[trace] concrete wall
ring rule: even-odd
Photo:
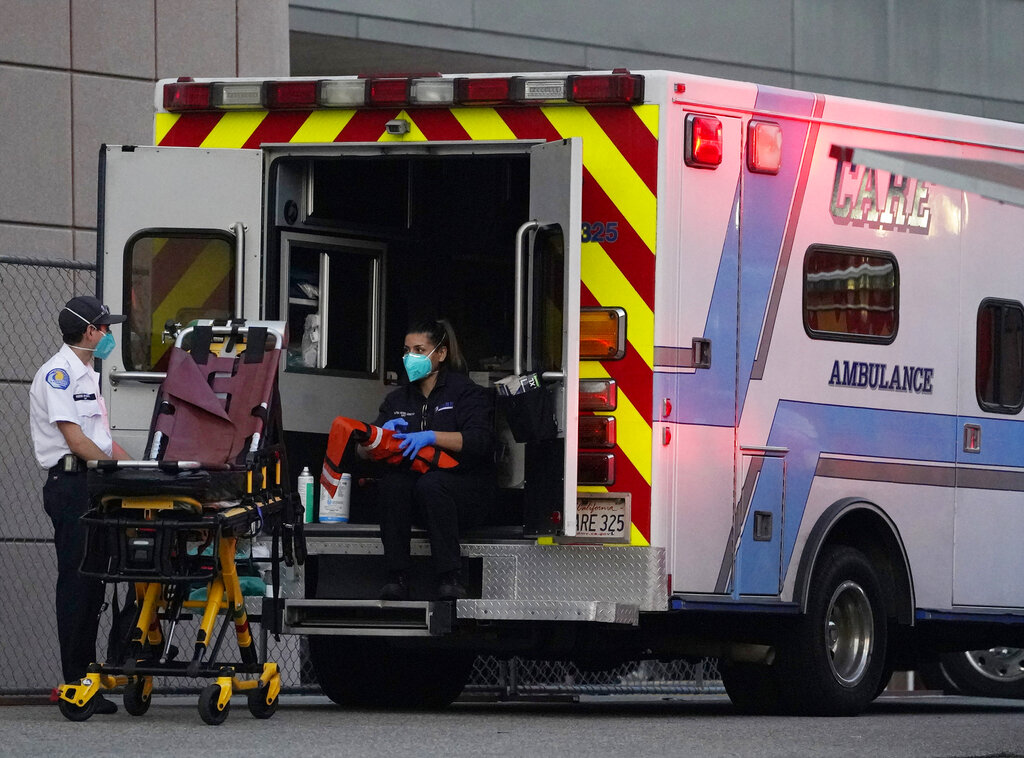
[[[668,69],[1024,122],[1024,0],[629,0],[427,0],[383,3],[376,0],[291,0],[292,69],[295,74],[333,74],[372,70],[524,70],[627,67]]]
[[[152,143],[153,83],[159,77],[187,75],[283,75],[288,73],[288,7],[284,0],[0,0],[0,255],[95,259],[96,171],[100,143]]]

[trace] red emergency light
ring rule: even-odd
[[[751,120],[748,125],[747,154],[747,162],[749,170],[756,173],[777,174],[781,166],[782,152],[782,130],[780,124],[765,121]]]
[[[580,448],[611,448],[615,446],[616,440],[616,421],[614,416],[580,416],[578,426],[578,443]]]
[[[684,161],[688,166],[713,169],[718,167],[722,161],[724,152],[723,145],[722,125],[719,119],[709,115],[689,114],[686,116]]]
[[[615,456],[611,453],[585,452],[578,455],[577,470],[577,479],[579,485],[598,485],[609,486],[615,483]]]
[[[163,106],[167,111],[205,110],[211,108],[211,85],[207,83],[197,83],[190,81],[179,81],[165,85],[163,95]]]
[[[314,80],[305,80],[301,81],[274,81],[266,82],[264,86],[264,104],[268,109],[311,108],[317,106],[318,82]]]
[[[455,83],[455,102],[459,104],[500,104],[508,102],[511,94],[512,80],[507,78],[458,78]]]
[[[643,99],[643,76],[633,75],[618,70],[609,75],[572,75],[568,77],[569,100],[579,103],[641,103]]]
[[[370,79],[368,91],[368,104],[379,106],[399,106],[407,104],[409,100],[409,91],[410,79],[404,78]]]

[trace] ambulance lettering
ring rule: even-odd
[[[830,386],[861,388],[918,394],[933,394],[932,378],[934,373],[934,368],[894,365],[891,369],[884,363],[853,362],[835,360],[833,366],[829,382]]]
[[[838,224],[853,224],[872,228],[926,234],[930,228],[931,212],[927,204],[929,189],[925,182],[864,168],[843,160],[837,160],[830,210],[834,222]],[[880,185],[879,174],[885,182]]]

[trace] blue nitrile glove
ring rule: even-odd
[[[402,452],[404,457],[411,460],[415,458],[419,451],[426,446],[433,445],[436,441],[436,435],[434,431],[429,430],[419,432],[394,434],[394,438],[402,440],[399,447]]]
[[[397,431],[395,430],[403,431],[407,428],[408,424],[405,418],[397,417],[386,421],[381,428],[388,430]]]

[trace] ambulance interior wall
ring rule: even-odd
[[[522,154],[321,158],[284,158],[272,165],[270,207],[280,209],[298,185],[304,210],[289,225],[286,214],[277,213],[268,235],[267,313],[286,313],[280,300],[281,284],[271,276],[281,273],[282,235],[299,232],[329,241],[360,240],[384,245],[384,275],[380,343],[381,364],[375,377],[334,370],[317,371],[334,379],[319,410],[323,433],[289,431],[285,438],[292,469],[299,470],[302,462],[323,460],[330,423],[336,415],[349,415],[369,421],[367,407],[357,408],[346,396],[347,379],[376,381],[379,400],[405,380],[401,357],[407,328],[421,319],[446,318],[452,323],[470,372],[489,380],[511,373],[514,303],[514,241],[517,228],[527,218],[529,207],[529,159]],[[358,487],[360,475],[373,479],[374,469],[354,467],[352,522],[378,523],[373,486]],[[517,492],[505,492],[492,510],[493,523],[522,524],[521,495]],[[365,332],[365,323],[331,323],[327,349],[343,349],[347,331]],[[285,399],[285,423],[288,427],[288,407]]]

